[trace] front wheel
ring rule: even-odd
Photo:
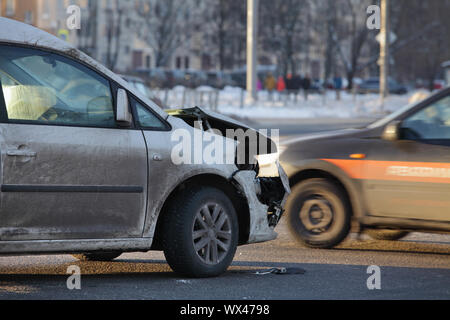
[[[162,245],[167,262],[175,272],[186,276],[198,278],[218,276],[226,271],[233,259],[237,248],[239,231],[237,216],[233,204],[223,192],[215,188],[198,186],[185,191],[177,196],[172,202],[162,218],[163,227],[162,238]]]
[[[310,179],[300,183],[292,189],[292,193],[287,204],[287,211],[290,230],[297,239],[303,244],[309,247],[316,248],[331,248],[339,244],[346,238],[350,231],[351,221],[351,209],[344,191],[340,187],[325,179]]]

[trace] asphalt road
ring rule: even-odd
[[[341,246],[332,250],[315,250],[302,247],[289,233],[283,220],[277,228],[280,238],[271,242],[240,247],[237,252],[234,263],[227,273],[220,277],[211,279],[188,279],[180,277],[173,273],[165,262],[163,254],[158,252],[124,254],[112,263],[80,262],[69,256],[0,257],[0,299],[64,299],[91,299],[212,300],[221,299],[234,300],[363,299],[450,299],[450,235],[412,234],[403,240],[394,242],[372,240],[365,236],[358,241],[353,233]],[[325,125],[318,124],[288,122],[282,129],[282,136],[303,134],[309,131],[322,131]],[[71,290],[67,289],[67,268],[74,265],[81,269],[81,290]],[[373,265],[380,266],[380,289],[368,290],[367,283],[369,276],[368,267]],[[329,129],[353,126],[355,122],[325,120]],[[273,268],[286,268],[289,274],[260,274]],[[275,125],[262,122],[261,128]],[[370,121],[360,119],[359,124]]]
[[[0,257],[0,299],[74,299],[191,300],[242,300],[357,299],[450,299],[450,235],[413,234],[404,240],[395,242],[353,239],[354,235],[335,250],[315,250],[302,247],[291,236],[283,222],[278,228],[279,238],[272,242],[246,246],[239,248],[232,266],[224,276],[211,279],[186,279],[172,273],[160,252],[124,254],[112,263],[79,262],[70,256]],[[68,275],[67,270],[72,264],[81,268],[81,290],[68,290],[67,285]],[[367,270],[372,264],[380,267],[380,290],[369,290],[367,286],[368,275]],[[258,274],[272,268],[284,268],[295,274]]]

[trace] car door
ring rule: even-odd
[[[0,46],[0,79],[1,83],[0,98],[1,116],[0,133],[1,164],[0,223],[0,241],[23,240],[101,239],[142,237],[145,215],[147,184],[147,158],[145,142],[141,131],[130,128],[120,128],[115,120],[114,95],[108,80],[83,64],[65,56],[35,49],[10,46]]]
[[[386,217],[439,221],[450,221],[450,96],[448,95],[433,102],[403,119],[401,125],[401,139],[397,141],[376,140],[372,142],[373,147],[365,167],[367,177],[371,177],[365,183],[365,194],[371,215]]]

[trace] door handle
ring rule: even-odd
[[[11,150],[7,150],[7,156],[16,157],[36,157],[37,155],[37,153],[32,151],[25,150],[21,150],[15,149],[17,150],[13,150],[9,149]]]

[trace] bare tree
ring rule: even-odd
[[[395,24],[393,28],[399,39],[394,47],[398,48],[394,54],[396,62],[395,67],[396,72],[406,80],[425,79],[428,89],[433,90],[434,86],[434,81],[440,74],[442,61],[450,60],[450,21],[447,14],[450,10],[450,0],[433,0],[429,1],[409,0],[400,0],[392,4],[393,19]]]
[[[124,14],[126,9],[123,1],[117,0],[109,2],[108,6],[105,10],[107,23],[106,24],[106,40],[107,45],[106,54],[106,66],[111,69],[115,69],[117,64],[121,48],[121,38],[124,21]]]
[[[367,7],[372,4],[370,0],[336,0],[336,5],[335,9],[338,13],[337,26],[329,25],[330,38],[334,43],[338,54],[341,59],[349,85],[350,90],[353,86],[353,80],[359,69],[360,60],[365,46],[370,38],[370,30],[367,28],[366,21],[367,16],[365,14]]]
[[[245,41],[246,25],[245,15],[246,13],[246,1],[239,1],[219,0],[207,1],[205,3],[206,12],[204,16],[207,21],[203,21],[203,25],[207,24],[211,29],[210,33],[206,32],[206,36],[211,35],[212,45],[214,49],[214,53],[217,57],[218,63],[220,70],[234,67],[235,62],[240,54],[239,50],[243,48],[235,44]]]
[[[337,61],[336,54],[336,45],[334,38],[337,32],[336,29],[338,25],[338,19],[336,5],[336,1],[319,1],[315,3],[313,17],[314,15],[314,20],[311,26],[314,30],[318,39],[316,40],[321,42],[323,50],[324,66],[323,80],[326,81],[335,73]]]
[[[246,18],[246,1],[212,0],[200,0],[201,8],[196,8],[197,15],[195,20],[191,22],[196,34],[201,36],[202,46],[201,50],[194,52],[203,57],[214,58],[215,63],[220,70],[231,69],[241,62],[241,56],[245,54]]]
[[[229,7],[230,9],[230,2],[226,0],[218,0],[217,10],[217,14],[213,15],[213,21],[216,21],[217,31],[218,52],[219,62],[219,66],[220,70],[224,70],[225,64],[225,44],[227,33],[227,28],[230,27],[226,24],[229,22],[230,12]]]
[[[140,37],[153,49],[155,56],[155,63],[157,67],[166,66],[174,53],[180,46],[182,42],[189,39],[190,31],[189,18],[190,14],[189,10],[189,1],[183,0],[141,0],[137,9],[137,14],[140,18],[137,24],[137,29],[140,33]]]
[[[81,24],[83,27],[77,30],[78,42],[78,48],[82,51],[91,56],[96,56],[97,32],[97,16],[99,8],[99,2],[96,0],[89,0],[86,9],[81,13],[82,20]]]
[[[298,69],[298,54],[305,51],[305,44],[310,36],[309,27],[305,23],[310,5],[310,0],[261,0],[261,12],[260,27],[263,45],[266,50],[272,51],[277,55],[283,74],[290,72],[296,73]]]

